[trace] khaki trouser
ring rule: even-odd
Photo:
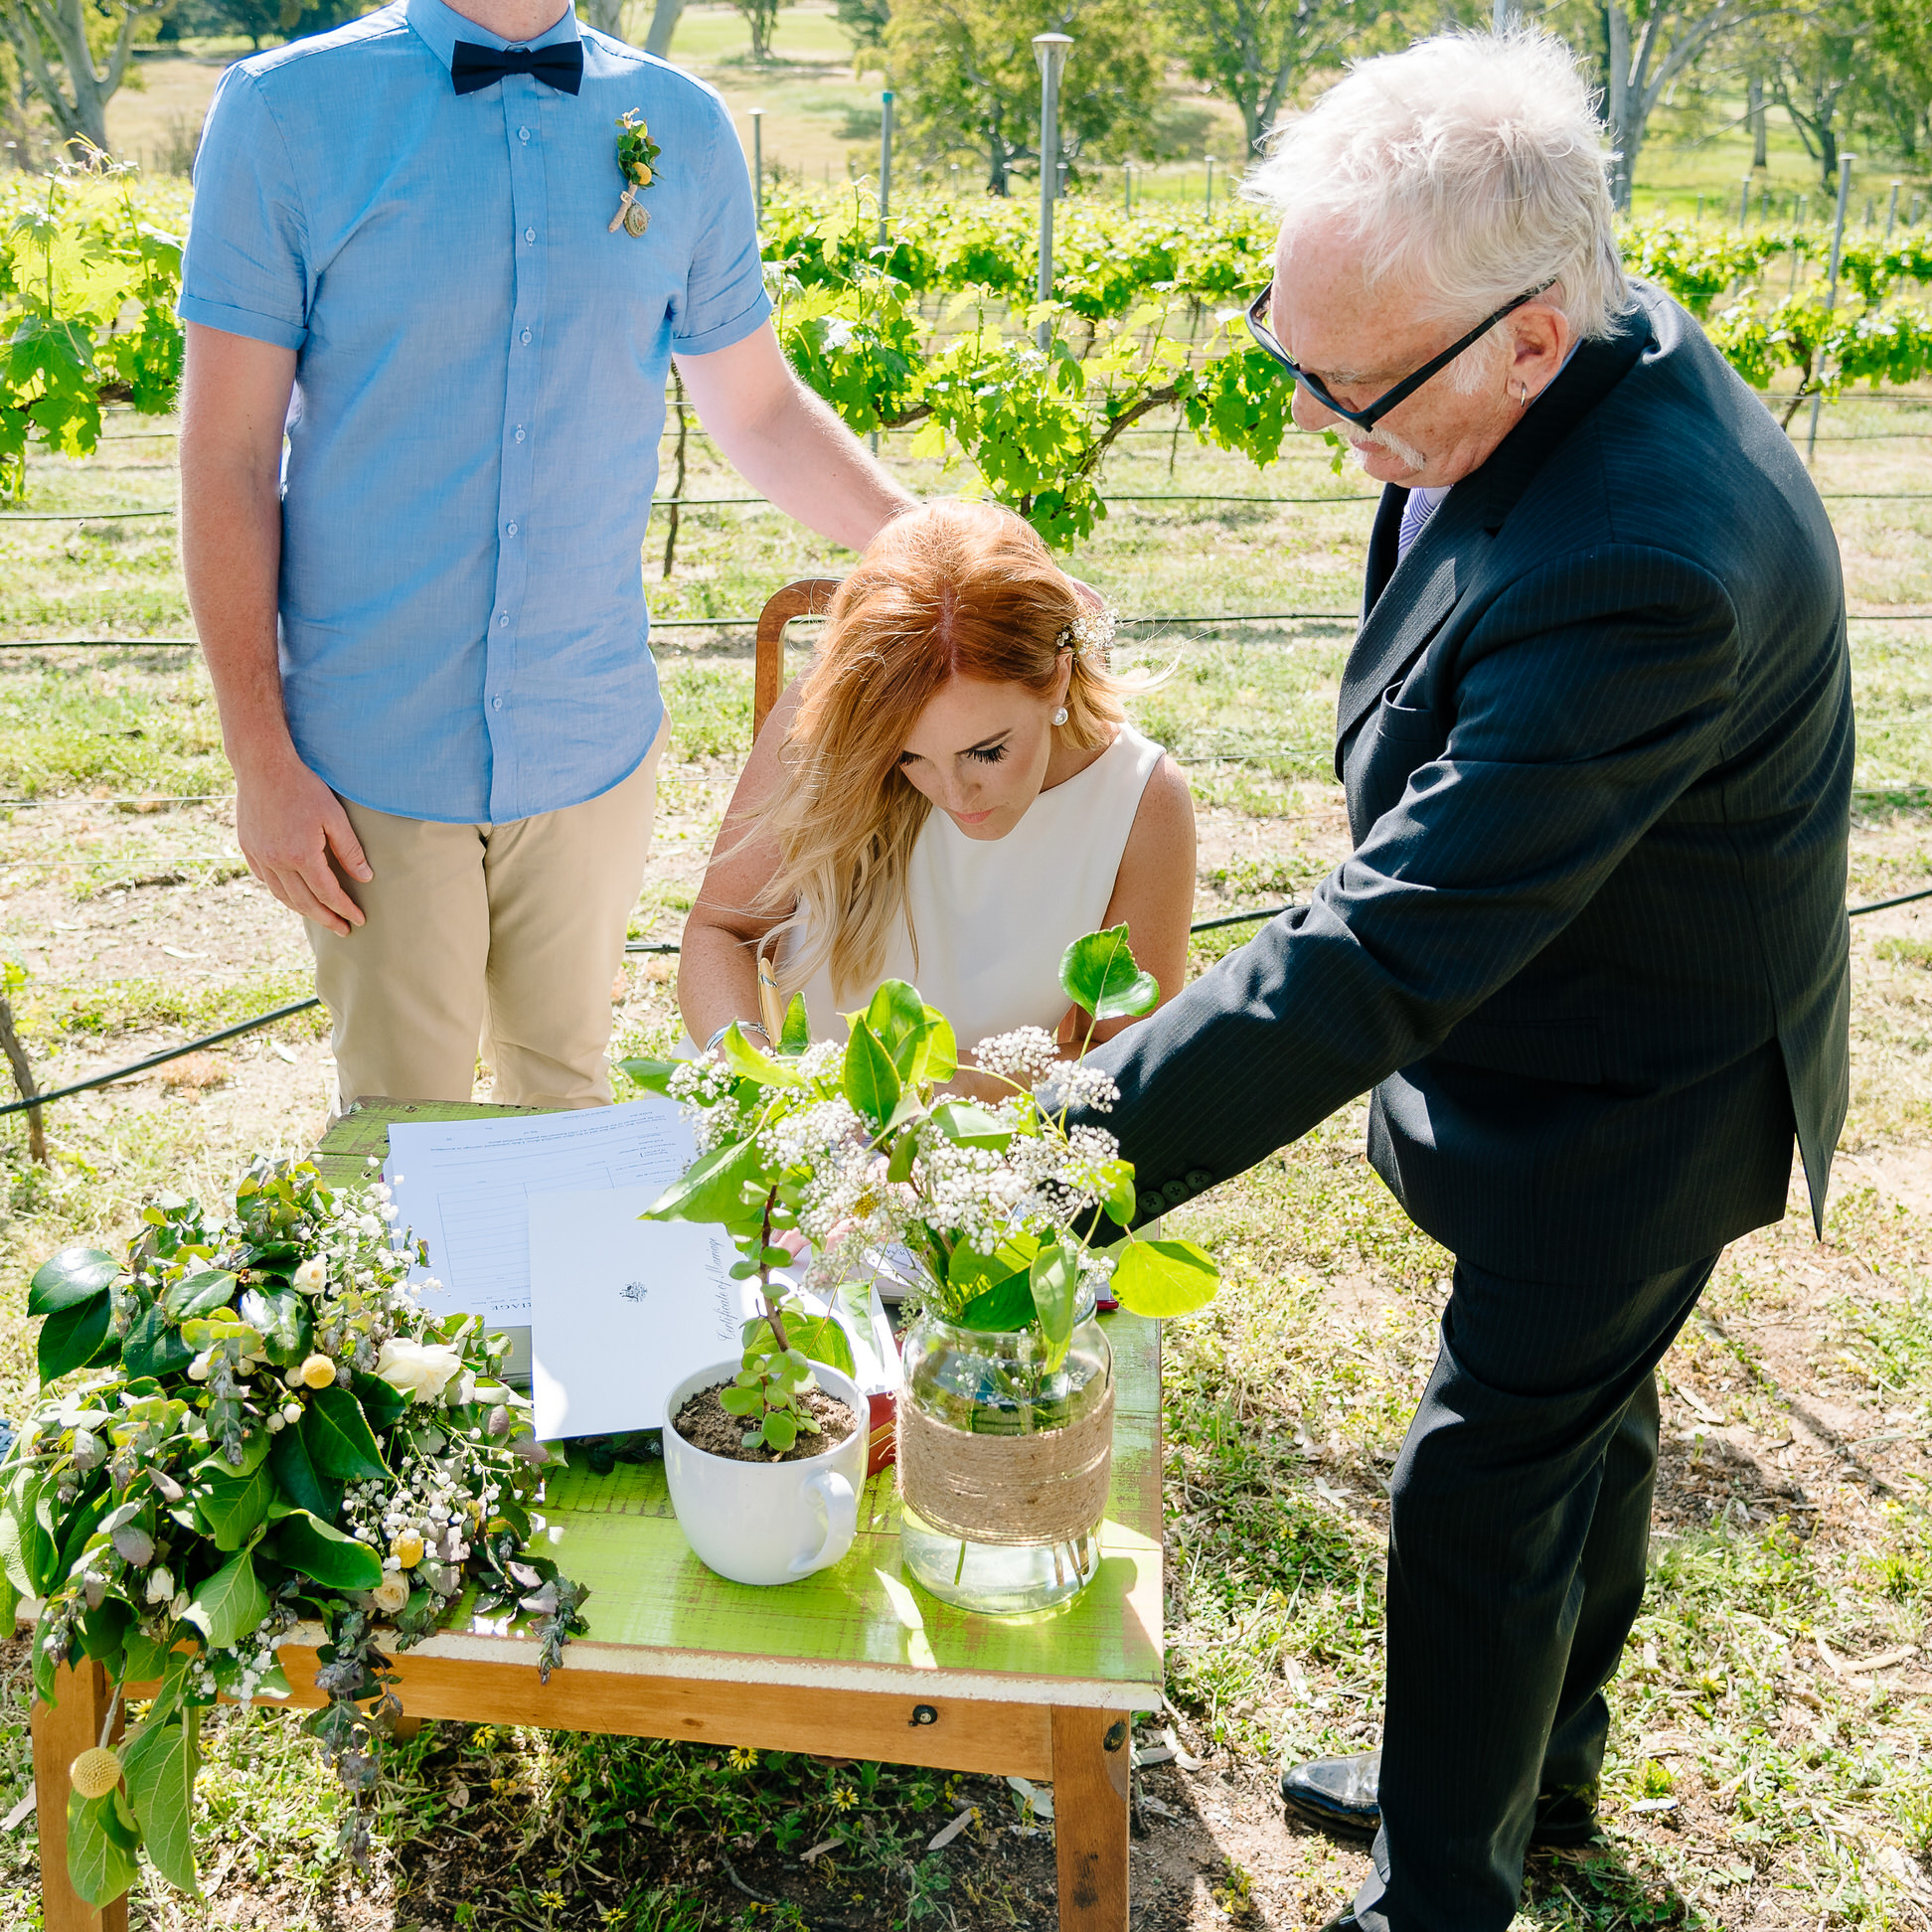
[[[500,1103],[550,1109],[593,1106],[611,1101],[605,1058],[611,1024],[611,989],[648,855],[658,768],[667,734],[663,728],[640,767],[610,790],[579,805],[500,826],[414,821],[342,801],[375,876],[369,883],[342,882],[367,918],[345,938],[306,921],[320,996],[331,1014],[339,1108],[365,1097],[466,1101],[471,1098],[480,1041],[487,1040]]]

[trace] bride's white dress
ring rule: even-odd
[[[864,1005],[879,980],[906,979],[950,1021],[963,1050],[985,1038],[1029,1024],[1052,1031],[1069,1006],[1056,978],[1060,959],[1070,941],[1102,925],[1144,787],[1163,756],[1162,748],[1125,724],[1111,745],[1083,771],[1039,795],[1012,833],[997,841],[972,841],[940,809],[932,810],[915,844],[908,869],[906,921],[895,931],[878,970],[864,986],[834,986],[825,964],[802,986],[814,1039],[845,1039],[841,1014]],[[801,934],[783,957],[797,957],[807,943]],[[795,983],[780,963],[778,979],[788,989]]]

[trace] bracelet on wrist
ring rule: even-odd
[[[704,1049],[707,1055],[716,1052],[730,1027],[735,1024],[741,1032],[757,1031],[766,1041],[768,1047],[771,1044],[770,1037],[762,1023],[758,1021],[735,1020],[721,1027],[711,1036]]]

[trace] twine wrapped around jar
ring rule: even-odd
[[[984,1434],[959,1431],[922,1412],[904,1391],[897,1402],[899,1491],[906,1505],[934,1530],[972,1541],[1005,1545],[1063,1543],[1090,1533],[1104,1514],[1110,1476],[1114,1391],[1110,1376],[1101,1399],[1084,1416],[1062,1428],[1017,1434]]]

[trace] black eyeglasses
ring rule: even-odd
[[[1257,344],[1324,407],[1367,432],[1482,337],[1494,324],[1546,291],[1554,282],[1547,282],[1524,293],[1483,320],[1453,344],[1392,387],[1366,409],[1349,408],[1334,398],[1318,378],[1301,368],[1285,352],[1265,318],[1274,286],[1271,279],[1247,310],[1247,325]]]

